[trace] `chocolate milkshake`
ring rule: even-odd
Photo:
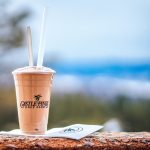
[[[20,128],[23,133],[30,134],[44,134],[47,129],[48,118],[50,102],[51,89],[52,85],[53,76],[55,72],[55,71],[49,68],[44,67],[40,68],[28,66],[29,67],[20,68],[13,71],[12,73],[14,77],[16,91],[17,103],[18,110],[19,124]]]

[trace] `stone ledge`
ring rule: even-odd
[[[96,133],[82,139],[78,141],[76,140],[67,139],[63,138],[54,138],[42,137],[16,136],[0,134],[0,150],[28,150],[26,149],[35,150],[150,150],[150,132],[134,132],[130,133],[126,132],[113,133],[109,132],[105,132],[101,133],[97,132]]]

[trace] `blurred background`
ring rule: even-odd
[[[64,126],[76,123],[95,124],[105,124],[105,131],[150,131],[150,40],[150,0],[128,0],[124,1],[116,0],[77,0],[73,1],[67,0],[16,0],[0,0],[0,90],[0,130],[10,130],[18,127],[18,121],[15,92],[13,78],[11,72],[18,67],[23,67],[28,65],[28,58],[26,38],[26,27],[30,25],[32,29],[34,56],[34,63],[36,66],[37,55],[39,43],[40,29],[41,19],[44,6],[48,6],[48,13],[46,25],[46,46],[45,51],[44,66],[54,69],[57,73],[54,77],[48,128]]]

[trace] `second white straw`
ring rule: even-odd
[[[29,26],[27,28],[27,36],[28,50],[29,62],[29,66],[33,66],[33,56],[32,43],[32,39],[31,30]]]
[[[37,67],[42,67],[43,66],[43,62],[45,47],[46,33],[46,20],[48,8],[46,7],[45,6],[43,13],[42,19],[41,30],[40,38],[39,49],[38,54]]]

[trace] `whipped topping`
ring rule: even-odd
[[[55,71],[50,68],[44,67],[45,66],[40,67],[34,66],[25,66],[27,67],[19,68],[17,69],[12,72],[12,74],[16,74],[27,73],[44,73],[42,74],[47,73],[55,73]]]

